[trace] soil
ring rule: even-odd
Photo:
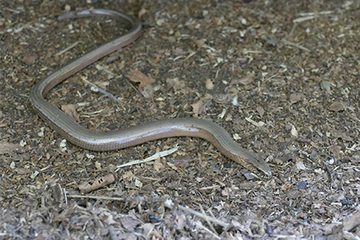
[[[355,0],[343,1],[328,0],[306,1],[277,0],[243,1],[200,0],[196,1],[155,0],[57,1],[2,0],[0,15],[0,102],[0,202],[0,239],[324,239],[357,239],[360,234],[359,198],[360,194],[359,140],[360,124],[360,2]],[[126,25],[106,18],[89,18],[58,21],[57,17],[69,9],[81,8],[113,9],[138,17],[143,25],[143,35],[129,46],[94,63],[55,87],[46,97],[52,104],[72,112],[80,124],[94,131],[107,131],[126,128],[150,121],[170,118],[193,117],[211,120],[222,126],[245,148],[255,153],[270,165],[273,176],[268,179],[255,175],[221,154],[213,145],[203,139],[184,137],[163,139],[112,152],[92,152],[67,142],[36,114],[29,99],[31,87],[50,73],[77,57],[126,32]],[[105,186],[80,193],[79,186],[110,178]],[[174,153],[145,162],[134,162],[174,148],[178,149]],[[90,88],[84,79],[104,89],[115,97],[116,101]],[[147,79],[150,91],[144,91],[133,75]],[[129,162],[134,164],[119,167]]]

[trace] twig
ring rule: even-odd
[[[211,229],[216,236],[218,237],[218,235],[214,227],[211,223],[203,208],[201,204],[199,204],[199,206],[204,218]]]
[[[296,47],[305,51],[311,52],[310,51],[309,49],[295,43],[289,41],[285,39],[282,39],[281,42],[283,42],[285,44]]]
[[[116,102],[120,102],[115,96],[103,89],[92,83],[85,79],[86,78],[82,76],[81,79],[94,90],[101,93],[105,95],[111,99]]]
[[[190,208],[179,205],[178,204],[178,208],[182,210],[190,213],[200,218],[204,219],[204,215],[203,214],[191,209]],[[209,221],[221,226],[225,227],[225,228],[229,226],[229,223],[226,223],[216,218],[215,218],[208,216],[207,217]]]
[[[91,199],[106,200],[119,201],[123,201],[126,199],[122,198],[110,197],[99,196],[83,195],[67,195],[67,198],[71,198],[84,199]]]
[[[68,47],[59,52],[54,55],[58,56],[61,55],[71,49],[75,47],[78,43],[79,42],[76,42],[74,43]]]
[[[155,160],[161,157],[164,157],[173,153],[178,150],[178,147],[176,147],[171,149],[157,153],[143,160],[136,160],[120,165],[116,167],[118,168],[114,171],[117,172],[120,168],[124,167],[139,164]]]

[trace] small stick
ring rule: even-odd
[[[123,201],[126,199],[122,198],[111,197],[99,196],[83,195],[67,195],[67,198],[80,199],[91,199],[104,200],[119,201]]]
[[[61,55],[71,49],[75,47],[79,42],[76,42],[74,43],[68,47],[59,52],[54,55],[58,56]]]
[[[103,89],[92,83],[85,79],[85,77],[81,77],[82,80],[88,85],[96,90],[96,91],[101,93],[105,95],[111,99],[112,100],[116,102],[120,102],[115,96]]]
[[[199,206],[204,218],[209,226],[213,232],[213,234],[217,236],[218,238],[218,235],[214,227],[211,223],[203,208],[201,204],[199,204]]]
[[[198,212],[187,207],[185,207],[181,205],[177,205],[180,210],[188,212],[194,215],[203,219],[204,219],[204,215]],[[213,217],[207,216],[208,220],[216,224],[217,224],[226,228],[227,227],[231,224],[227,223],[226,223],[218,219]],[[174,202],[170,199],[168,199],[164,201],[165,206],[171,209],[173,209],[174,205]]]
[[[116,172],[121,168],[128,166],[139,164],[155,160],[161,157],[164,157],[173,153],[178,150],[178,147],[176,147],[174,148],[160,152],[157,153],[143,160],[136,160],[120,165],[118,165],[116,170],[114,171]]]

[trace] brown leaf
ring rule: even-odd
[[[105,89],[106,89],[106,87],[111,83],[108,81],[95,81],[94,84],[99,87]]]
[[[18,168],[17,170],[17,174],[21,175],[30,174],[33,172],[29,169],[25,168]]]
[[[333,137],[334,135],[334,137],[343,139],[345,141],[353,141],[353,140],[350,136],[343,132],[335,130],[332,130],[331,133]]]
[[[14,144],[6,142],[0,142],[0,155],[6,153],[11,155],[19,146],[18,144]]]
[[[342,102],[335,102],[331,104],[329,108],[330,111],[334,111],[337,112],[345,110],[346,107],[345,106]]]
[[[260,116],[260,118],[262,118],[264,114],[265,111],[264,110],[261,106],[258,106],[256,109],[258,112]]]
[[[360,225],[360,210],[358,210],[350,216],[345,219],[343,223],[343,230],[345,231],[349,231],[353,229],[355,227]]]
[[[197,102],[191,105],[193,109],[193,112],[196,114],[200,114],[205,111],[205,108],[208,103],[209,105],[209,103],[213,98],[214,97],[210,94],[207,94],[203,97]]]
[[[148,85],[142,88],[139,87],[139,90],[145,98],[152,98],[154,90],[154,88],[150,85]]]
[[[36,60],[38,56],[34,53],[30,53],[28,54],[24,54],[26,55],[22,58],[22,62],[23,62],[28,65],[30,65],[34,63],[35,63]]]
[[[333,153],[336,158],[339,159],[340,155],[340,153],[341,147],[339,146],[331,146],[329,149],[331,153]]]
[[[187,52],[182,49],[178,47],[173,50],[173,51],[177,56],[181,55],[185,55]]]
[[[195,42],[198,47],[199,48],[203,47],[204,43],[205,44],[204,40],[200,39],[201,40],[196,40]]]
[[[199,101],[193,104],[191,104],[192,108],[193,108],[193,112],[196,114],[199,114],[204,111],[204,102],[201,98]]]
[[[157,55],[155,59],[148,59],[148,62],[153,66],[159,66],[159,64],[161,57],[160,55]]]
[[[206,84],[206,89],[211,90],[214,88],[214,85],[212,81],[210,80],[212,79],[208,79],[207,78],[206,82],[205,86]]]
[[[230,88],[232,86],[240,83],[244,85],[247,85],[253,82],[254,81],[255,73],[253,72],[249,73],[247,73],[247,75],[239,79],[236,79],[232,80],[230,84],[229,85]]]
[[[105,216],[103,217],[107,216],[107,219],[106,217],[105,221],[108,226],[110,225],[114,225],[118,224],[118,221],[115,221],[113,217],[114,217],[112,214],[108,213],[104,212],[106,213],[101,213]]]
[[[76,111],[77,106],[73,104],[69,104],[65,105],[61,105],[61,107],[62,111],[63,111],[69,116],[78,121],[79,119],[80,114],[76,112],[78,111]]]
[[[304,98],[305,98],[305,95],[302,93],[294,93],[290,95],[290,100],[291,104],[293,104],[298,102]]]
[[[171,78],[173,79],[167,78],[169,79],[166,79],[168,89],[169,88],[173,88],[176,93],[177,91],[185,88],[185,81],[181,80],[178,79],[180,78]]]
[[[161,162],[159,157],[158,159],[156,159],[153,166],[156,172],[157,171],[158,172],[159,170],[160,172],[160,170],[165,168],[165,167]]]
[[[134,231],[137,226],[141,224],[140,220],[131,218],[132,217],[125,217],[120,220],[121,223],[124,228],[125,229],[130,232]]]
[[[139,91],[143,94],[144,97],[148,98],[152,97],[153,92],[153,88],[151,84],[155,82],[155,78],[154,80],[151,76],[147,76],[141,72],[137,69],[136,69],[132,71],[127,75],[125,76],[127,77],[133,82],[138,82],[140,83],[139,87]]]

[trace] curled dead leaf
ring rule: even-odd
[[[72,118],[77,120],[77,121],[79,120],[79,116],[80,116],[78,112],[76,111],[77,107],[77,105],[71,104],[67,104],[65,105],[61,105],[61,110],[65,112],[66,114]]]
[[[127,77],[133,82],[138,82],[140,83],[139,87],[139,91],[143,94],[143,96],[147,98],[151,98],[153,94],[154,89],[152,85],[155,81],[151,76],[147,76],[141,72],[137,69],[135,69],[125,76]]]

